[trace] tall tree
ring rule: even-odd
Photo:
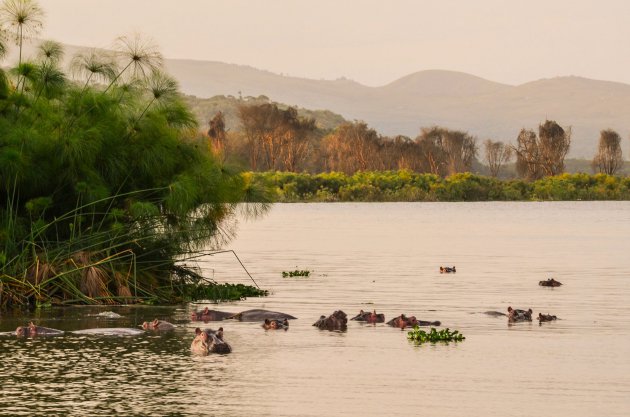
[[[532,129],[522,129],[517,138],[517,146],[513,148],[517,156],[517,161],[516,165],[518,173],[523,177],[529,180],[534,180],[542,178],[544,176],[551,176],[558,175],[564,172],[564,159],[570,147],[571,133],[571,129],[564,129],[554,121],[546,120],[543,124],[539,125],[539,132],[538,137]]]
[[[604,174],[613,175],[620,169],[623,163],[622,154],[622,150],[620,145],[621,139],[620,135],[616,131],[609,129],[600,131],[598,151],[593,161],[593,168]]]
[[[512,148],[500,141],[492,141],[491,139],[487,139],[484,143],[485,154],[485,158],[489,168],[492,177],[497,177],[503,165],[511,160],[512,156]]]
[[[463,132],[435,126],[430,128],[423,128],[420,134],[416,139],[420,150],[420,154],[422,158],[423,171],[443,176],[450,175],[460,172],[469,171],[477,154],[476,139],[468,134]]]
[[[539,148],[538,146],[536,133],[532,130],[523,128],[519,133],[517,140],[517,146],[513,149],[517,156],[516,165],[517,172],[520,176],[528,180],[536,180],[543,177],[543,172],[540,165]]]
[[[375,130],[368,127],[365,122],[356,121],[351,123],[344,123],[324,139],[324,145],[326,156],[326,168],[330,171],[340,171],[348,174],[352,174],[357,171],[373,169],[378,165],[380,156],[379,153],[381,138]]]
[[[304,169],[304,163],[311,147],[311,136],[316,129],[315,120],[312,118],[305,118],[299,117],[295,108],[290,107],[283,114],[283,122],[278,131],[281,142],[281,152],[282,162],[285,170],[293,172]]]
[[[543,124],[539,125],[539,148],[541,161],[540,162],[545,175],[550,176],[558,175],[564,172],[564,159],[570,147],[571,135],[571,129],[564,129],[554,121],[546,120]]]
[[[220,111],[215,114],[215,115],[209,122],[209,128],[207,133],[212,142],[212,146],[214,153],[223,157],[225,156],[225,144],[226,136],[225,121],[223,113]]]

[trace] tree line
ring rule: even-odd
[[[313,118],[299,117],[296,108],[281,109],[277,104],[267,102],[253,104],[243,103],[238,106],[240,129],[236,131],[226,131],[223,113],[219,112],[212,117],[207,135],[215,151],[225,160],[238,163],[253,171],[330,172],[336,171],[351,174],[358,171],[407,170],[444,176],[484,169],[492,178],[501,176],[507,164],[514,163],[518,177],[531,181],[564,173],[564,162],[571,145],[571,127],[563,127],[554,120],[546,120],[539,125],[537,130],[524,128],[518,134],[514,145],[489,139],[480,144],[477,138],[463,131],[437,126],[422,128],[414,139],[401,135],[390,137],[381,135],[362,121],[346,122],[331,131],[319,130]],[[623,165],[620,134],[608,129],[601,131],[597,153],[592,162],[593,171],[612,175],[616,174]]]

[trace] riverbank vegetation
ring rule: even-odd
[[[116,54],[87,51],[72,58],[70,71],[62,68],[63,50],[59,44],[48,41],[40,43],[36,56],[24,56],[22,48],[26,34],[36,35],[44,15],[35,2],[28,0],[6,0],[0,10],[0,20],[19,50],[18,61],[0,72],[0,255],[0,307],[55,303],[112,303],[150,300],[154,302],[178,302],[219,291],[240,297],[249,292],[247,288],[215,288],[215,282],[198,283],[196,272],[181,264],[203,248],[219,247],[233,236],[234,217],[238,206],[254,215],[264,210],[265,197],[247,177],[215,157],[205,137],[201,136],[195,118],[184,104],[175,81],[162,70],[160,52],[148,41],[138,36],[118,38]],[[4,52],[9,45],[2,43],[0,50]]]
[[[416,201],[432,202],[437,201],[552,201],[575,200],[630,200],[630,178],[603,174],[565,174],[549,177],[545,177],[535,181],[516,180],[500,180],[495,178],[467,173],[462,173],[444,177],[433,174],[421,174],[406,170],[399,171],[360,172],[350,175],[338,172],[315,174],[280,172],[268,172],[252,174],[252,181],[259,182],[275,190],[275,202],[360,202],[375,201],[382,202],[405,201],[409,202]]]

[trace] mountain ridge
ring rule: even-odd
[[[596,151],[600,131],[609,128],[616,130],[624,139],[623,148],[630,129],[630,84],[603,80],[596,80],[573,75],[544,78],[516,85],[503,84],[463,72],[444,70],[422,70],[401,77],[382,86],[372,87],[343,77],[335,80],[313,79],[284,75],[246,65],[191,59],[165,59],[165,68],[179,81],[182,93],[202,98],[211,98],[215,96],[254,97],[265,96],[273,101],[312,110],[327,110],[338,114],[349,120],[362,120],[382,134],[392,136],[400,134],[415,138],[422,127],[438,125],[467,131],[481,140],[488,138],[513,143],[522,128],[536,129],[545,119],[555,120],[563,127],[571,127],[573,136],[569,155],[573,157],[592,158]],[[86,48],[71,45],[66,48],[69,54]]]

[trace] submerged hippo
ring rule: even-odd
[[[329,330],[331,331],[336,330],[345,331],[347,328],[347,314],[340,310],[338,310],[327,317],[323,315],[312,325],[324,330]]]
[[[149,330],[166,331],[175,329],[175,326],[171,323],[166,321],[158,320],[157,318],[150,322],[146,322],[146,321],[141,325],[144,330]]]
[[[254,321],[262,321],[266,319],[273,320],[296,319],[296,317],[283,313],[260,309],[253,309],[244,311],[226,318],[227,319],[236,319],[236,320],[249,322]]]
[[[517,309],[513,309],[510,305],[508,308],[508,318],[509,322],[532,321],[532,309],[525,310]]]
[[[264,324],[263,322],[262,327],[266,330],[272,330],[279,329],[288,330],[289,326],[289,324],[288,319],[279,320],[271,319],[273,320],[267,319],[265,319]]]
[[[438,321],[427,321],[419,320],[414,316],[407,316],[401,313],[401,315],[389,321],[387,324],[394,327],[398,327],[402,329],[406,327],[423,326],[440,326],[442,322]]]
[[[456,273],[456,268],[455,266],[451,267],[444,267],[440,266],[440,273]]]
[[[50,336],[61,335],[65,332],[60,330],[40,326],[36,326],[33,322],[30,322],[28,326],[21,326],[16,329],[15,334],[20,337],[24,336],[25,337],[32,336],[30,337],[37,336]]]
[[[563,284],[558,281],[557,282],[554,278],[550,278],[545,281],[546,280],[539,281],[539,285],[541,286],[550,287],[558,287],[562,285]]]
[[[81,335],[92,335],[115,336],[136,336],[146,334],[143,330],[131,328],[91,328],[93,329],[88,329],[73,331],[70,333]]]
[[[202,331],[199,327],[194,330],[196,335],[191,344],[191,353],[201,355],[205,356],[210,353],[226,354],[231,353],[232,349],[230,345],[223,340],[223,328],[221,327],[216,331],[208,329]]]
[[[106,312],[103,312],[93,315],[94,317],[110,319],[118,319],[123,317],[123,316],[117,313],[109,311],[104,311]]]
[[[378,323],[382,323],[386,320],[384,314],[377,314],[375,310],[372,312],[360,310],[359,314],[350,319],[352,320],[370,323],[371,324]]]
[[[494,317],[507,316],[507,314],[502,312],[496,311],[487,311],[483,313],[485,314]]]
[[[539,315],[537,319],[540,323],[545,322],[556,320],[557,320],[557,317],[554,315],[550,315],[548,314],[544,315],[541,313],[539,313]]]
[[[201,311],[196,311],[191,313],[191,321],[221,321],[227,318],[232,317],[236,314],[231,312],[226,312],[215,310],[211,310],[206,307]]]

